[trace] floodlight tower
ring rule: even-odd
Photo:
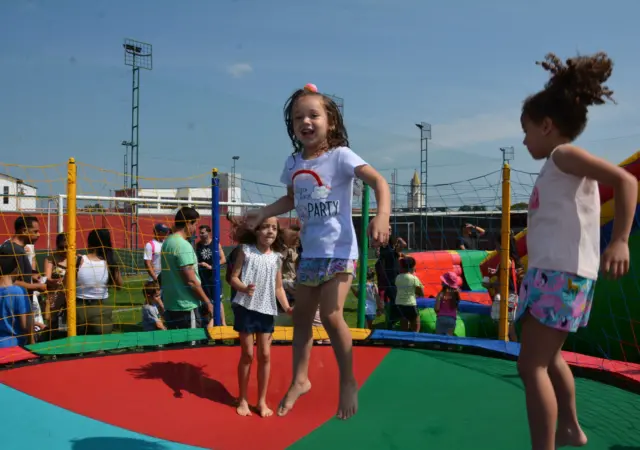
[[[131,180],[130,187],[132,196],[138,196],[139,180],[139,111],[140,89],[140,69],[152,70],[152,45],[130,39],[125,39],[123,44],[124,52],[124,61],[125,65],[132,67],[132,108],[131,139],[127,146],[131,148],[131,169],[130,174]],[[138,207],[134,202],[131,207],[131,214],[132,250],[137,250],[138,246],[138,231],[137,227]]]
[[[428,142],[431,138],[431,125],[425,122],[421,122],[414,125],[420,130],[420,144],[421,166],[421,176],[420,180],[421,186],[421,190],[419,195],[421,198],[420,202],[420,207],[425,212],[420,214],[420,248],[423,250],[427,250],[428,238],[428,202],[427,198],[428,190]]]

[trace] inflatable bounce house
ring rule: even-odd
[[[571,351],[611,359],[638,362],[638,338],[640,332],[640,223],[637,209],[629,244],[631,255],[631,272],[620,280],[598,279],[593,307],[588,327],[571,336],[566,345]],[[489,275],[489,269],[498,266],[500,255],[496,252],[458,250],[422,252],[410,254],[416,261],[416,274],[425,286],[425,298],[419,299],[418,305],[421,310],[421,331],[431,333],[435,332],[435,313],[433,309],[435,298],[441,287],[440,276],[447,271],[454,271],[464,277],[469,290],[462,291],[456,336],[496,338],[498,334],[497,324],[491,318],[492,299],[482,284],[482,278]],[[601,212],[601,250],[605,249],[611,237],[615,204],[612,187],[600,186]],[[640,152],[637,152],[619,165],[639,179],[640,175]],[[515,236],[516,245],[523,264],[527,263],[526,229]]]

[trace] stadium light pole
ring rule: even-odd
[[[236,202],[236,164],[240,157],[236,155],[232,157],[233,162],[232,165],[231,192],[231,202]],[[233,213],[231,214],[235,215],[236,211],[236,207],[233,207]]]
[[[131,146],[131,142],[130,141],[122,140],[121,145],[125,147],[124,160],[124,184],[123,188],[125,192],[125,195],[128,195],[127,192],[129,186],[128,159],[129,147]]]
[[[421,226],[420,237],[420,243],[422,251],[427,249],[426,245],[428,241],[428,202],[427,198],[428,192],[428,142],[431,138],[431,125],[425,122],[421,122],[414,125],[420,130],[420,144],[421,166],[421,202],[424,202],[424,206],[422,206],[424,213],[420,215]]]
[[[131,139],[129,143],[131,150],[131,169],[130,173],[131,181],[131,194],[137,197],[139,186],[139,125],[140,75],[140,69],[152,70],[152,45],[130,39],[125,39],[123,44],[124,52],[124,62],[126,66],[132,67],[132,108]],[[132,253],[138,249],[138,226],[137,222],[138,210],[137,204],[133,203],[131,210],[131,230],[133,239],[131,241]]]

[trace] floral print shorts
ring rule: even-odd
[[[300,261],[297,273],[297,283],[306,286],[317,287],[332,279],[336,274],[345,273],[355,275],[357,268],[357,260],[330,258],[306,258],[302,257]]]
[[[522,282],[520,291],[518,308],[516,316],[517,321],[527,311],[542,324],[561,331],[574,332],[580,327],[587,327],[595,290],[596,280],[589,279],[565,272],[537,269],[533,268],[528,270]]]

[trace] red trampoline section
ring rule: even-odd
[[[235,398],[238,392],[236,370],[240,348],[221,346],[81,359],[24,367],[0,373],[0,381],[27,394],[85,416],[140,433],[167,440],[200,447],[221,449],[258,448],[265,450],[285,448],[311,432],[335,415],[338,401],[338,372],[331,346],[316,346],[313,350],[309,372],[313,387],[309,393],[300,398],[293,411],[284,418],[239,417],[235,412]],[[268,397],[271,408],[275,409],[288,388],[292,375],[291,347],[273,346],[271,357],[271,377]],[[360,387],[389,352],[388,348],[354,347],[354,369]],[[254,362],[250,387],[250,403],[255,404],[257,397],[256,366]]]

